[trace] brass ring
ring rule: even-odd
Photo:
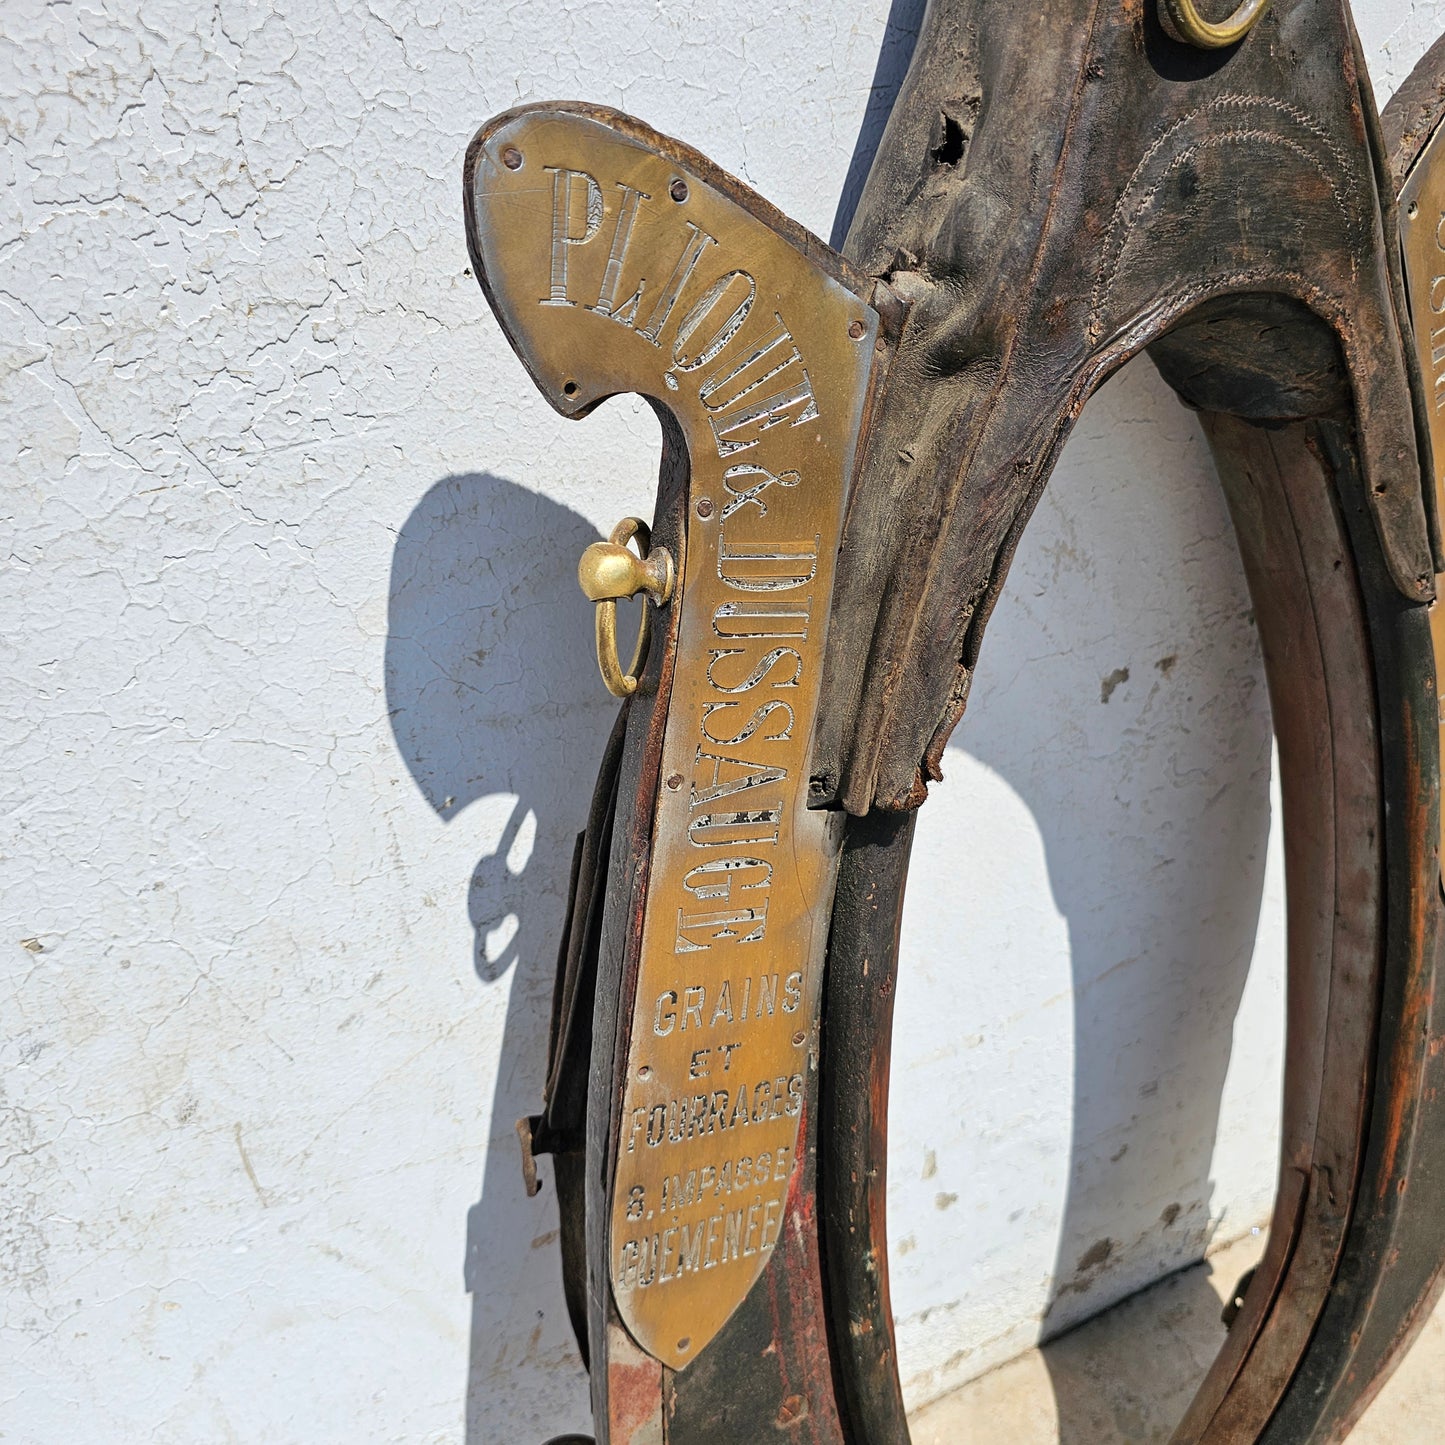
[[[1204,49],[1215,49],[1228,47],[1243,39],[1265,10],[1270,0],[1245,0],[1226,20],[1216,23],[1206,21],[1199,13],[1193,0],[1160,0],[1160,15],[1165,28],[1174,38]]]
[[[597,602],[595,618],[595,633],[598,662],[605,685],[614,696],[625,698],[636,690],[650,642],[650,609],[644,599],[638,634],[631,663],[625,673],[621,667],[617,642],[616,619],[616,599],[607,599]],[[649,527],[640,518],[625,518],[613,527],[608,541],[614,547],[624,547],[635,536],[640,557],[645,561],[650,552],[651,536]]]
[[[616,601],[645,592],[657,606],[669,600],[676,576],[672,558],[664,548],[652,550],[650,529],[640,518],[625,518],[614,527],[606,543],[593,543],[585,550],[578,566],[579,586],[595,604],[595,641],[598,664],[605,685],[614,696],[625,698],[635,692],[650,643],[651,609],[645,602],[631,665],[624,672],[617,649]],[[627,550],[627,543],[635,538],[640,557]]]
[[[631,663],[626,672],[622,670],[618,651],[616,625],[616,600],[605,600],[597,603],[595,618],[596,649],[599,666],[605,685],[614,696],[627,697],[636,690],[650,642],[650,611],[644,601],[635,649]]]

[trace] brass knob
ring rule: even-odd
[[[1165,29],[1175,38],[1205,49],[1223,48],[1235,44],[1247,34],[1267,7],[1269,0],[1246,0],[1226,19],[1217,23],[1207,21],[1199,13],[1193,0],[1160,0],[1160,13]]]
[[[632,662],[624,673],[617,650],[616,601],[644,593],[659,607],[671,598],[675,584],[675,568],[671,555],[663,548],[652,549],[650,529],[640,518],[624,518],[613,528],[608,541],[592,543],[584,551],[578,565],[578,581],[584,594],[597,604],[595,620],[597,660],[605,685],[615,696],[626,697],[635,692],[648,649],[651,626],[650,608],[645,604]],[[634,554],[626,544],[635,538],[641,555]]]

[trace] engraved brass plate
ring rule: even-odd
[[[1437,515],[1445,521],[1445,130],[1444,126],[1435,132],[1417,159],[1400,193],[1400,227],[1407,291],[1428,416]],[[1441,729],[1441,749],[1445,757],[1445,699],[1441,695],[1441,682],[1445,677],[1445,574],[1436,577],[1437,597],[1429,608],[1436,677],[1436,700]],[[1445,868],[1445,811],[1442,807],[1440,860]]]
[[[580,108],[540,107],[506,115],[482,130],[468,158],[471,234],[488,292],[521,356],[553,405],[573,416],[619,390],[663,401],[683,428],[692,468],[675,606],[680,608],[620,1125],[613,1143],[609,1245],[612,1288],[620,1315],[640,1345],[663,1364],[682,1369],[699,1355],[755,1283],[787,1224],[789,1188],[800,1178],[799,1131],[817,1033],[822,971],[841,819],[806,807],[808,761],[838,541],[879,331],[866,280],[694,154],[624,117]]]

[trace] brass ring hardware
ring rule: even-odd
[[[663,548],[652,549],[650,529],[640,518],[624,518],[613,528],[608,541],[592,543],[584,551],[578,565],[578,581],[584,594],[596,604],[595,627],[597,659],[604,682],[611,694],[624,698],[635,692],[650,640],[651,620],[650,608],[644,605],[639,632],[631,664],[624,673],[617,650],[616,601],[644,592],[659,606],[671,599],[676,581],[672,556]],[[635,537],[640,555],[635,555],[625,545]]]
[[[1267,8],[1269,0],[1246,0],[1226,19],[1217,23],[1206,21],[1199,13],[1193,0],[1160,0],[1160,15],[1166,29],[1174,38],[1204,49],[1226,48],[1242,40]]]

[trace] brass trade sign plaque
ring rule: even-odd
[[[808,765],[838,543],[878,338],[878,316],[864,299],[872,285],[694,154],[623,116],[575,107],[535,107],[500,117],[475,139],[468,163],[471,235],[489,296],[536,382],[563,413],[579,414],[609,394],[633,390],[666,404],[684,432],[692,466],[687,527],[672,605],[680,608],[625,1084],[612,1151],[609,1258],[616,1308],[638,1343],[663,1364],[681,1369],[693,1361],[749,1291],[788,1225],[788,1198],[800,1175],[799,1138],[818,1017],[840,818],[806,808]]]

